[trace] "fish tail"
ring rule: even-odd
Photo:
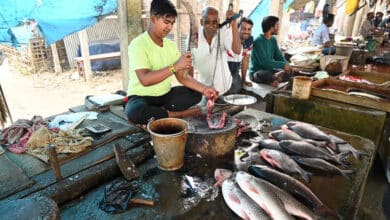
[[[353,156],[357,159],[360,160],[364,157],[369,157],[369,154],[363,151],[357,150],[353,150],[355,151],[352,151]]]
[[[335,158],[337,162],[338,163],[344,167],[348,167],[352,165],[351,164],[348,160],[348,157],[350,153],[348,152],[344,152],[342,153],[341,153],[337,155],[336,156]]]
[[[325,205],[323,203],[323,205],[316,208],[315,213],[317,216],[326,217],[334,217],[336,219],[340,219],[340,218],[337,213],[337,212],[331,209]],[[320,219],[322,218],[317,218]]]

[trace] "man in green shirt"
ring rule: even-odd
[[[284,57],[280,50],[276,39],[273,35],[278,34],[279,28],[279,19],[274,16],[268,16],[263,19],[262,24],[263,34],[256,38],[253,44],[253,48],[252,52],[249,72],[249,76],[252,81],[258,83],[262,83],[269,84],[276,87],[281,81],[286,79],[287,75],[288,74],[292,73],[292,69]]]
[[[150,9],[150,22],[146,31],[134,39],[130,44],[128,48],[129,58],[129,72],[128,101],[125,108],[125,112],[129,120],[136,124],[146,124],[150,118],[158,119],[169,117],[184,117],[201,113],[201,107],[189,109],[201,100],[202,95],[209,99],[217,99],[218,93],[214,88],[208,87],[198,82],[187,73],[190,68],[192,63],[191,54],[187,53],[181,56],[175,42],[165,38],[172,29],[177,16],[177,12],[173,4],[168,0],[153,0]],[[171,87],[173,76],[184,86]]]

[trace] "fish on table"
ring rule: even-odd
[[[341,169],[334,165],[322,159],[318,158],[312,158],[297,156],[298,155],[290,157],[300,164],[318,170],[323,171],[327,173],[334,174],[338,174],[342,175],[348,179],[350,179],[349,175],[354,173],[356,171],[352,170]]]
[[[331,161],[343,166],[347,166],[346,162],[345,161],[348,154],[344,153],[340,153],[339,155],[333,155],[328,153],[323,150],[312,145],[306,142],[302,141],[284,140],[279,143],[282,148],[289,152],[300,155],[313,158],[320,158],[326,160]]]
[[[269,182],[290,193],[298,198],[310,207],[312,208],[316,215],[327,217],[325,216],[337,216],[336,212],[328,207],[313,193],[311,189],[301,182],[290,176],[267,166],[263,165],[252,165],[248,170],[250,174],[268,181]]]
[[[272,149],[280,151],[282,151],[283,153],[284,149],[279,146],[279,141],[278,141],[274,139],[263,139],[258,142],[258,147],[261,149]]]
[[[276,150],[268,149],[262,149],[260,152],[261,157],[270,164],[274,167],[278,168],[284,172],[290,174],[300,174],[300,175],[306,182],[310,182],[311,173],[306,171],[300,167],[297,163],[286,154],[282,152]]]
[[[233,179],[226,179],[222,184],[222,194],[226,204],[230,209],[243,219],[260,220],[266,220],[271,219],[263,209],[259,206],[247,195],[242,190]]]
[[[236,175],[236,180],[238,184],[242,190],[265,210],[273,219],[292,219],[291,215],[299,217],[303,219],[311,220],[316,218],[314,213],[288,193],[274,185],[264,180],[255,177],[247,173],[242,171],[238,171]]]
[[[348,152],[352,153],[352,154],[356,159],[360,159],[364,156],[368,157],[369,155],[368,153],[360,150],[355,149],[355,148],[346,141],[334,135],[330,134],[329,136],[333,141],[335,144],[336,151],[341,153]]]
[[[285,124],[289,127],[288,128],[300,135],[302,137],[319,141],[326,141],[330,147],[334,150],[335,150],[334,145],[331,138],[330,139],[329,135],[322,131],[318,128],[313,125],[307,123],[296,121],[290,121]]]

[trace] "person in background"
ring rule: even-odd
[[[334,15],[332,14],[327,14],[323,17],[323,21],[322,23],[316,30],[313,35],[312,40],[312,44],[315,46],[323,46],[322,53],[325,54],[335,54],[336,50],[333,46],[332,40],[330,38],[329,31],[329,27],[333,26],[334,20]]]
[[[386,18],[383,19],[379,26],[380,27],[386,32],[390,33],[390,10],[387,10],[386,13]],[[390,39],[390,35],[389,33],[389,37]]]
[[[263,19],[262,24],[262,29],[264,34],[262,34],[254,40],[253,47],[250,59],[249,75],[250,79],[254,82],[259,83],[269,84],[275,87],[282,81],[288,80],[288,75],[294,73],[292,68],[284,57],[280,50],[276,38],[272,35],[277,35],[279,30],[280,23],[279,22],[279,18],[274,16],[268,16]]]
[[[383,15],[384,15],[383,13],[378,11],[378,13],[377,11],[373,20],[374,25],[377,29],[378,28],[383,19]]]
[[[372,36],[376,31],[376,27],[374,25],[374,12],[368,12],[366,16],[366,18],[363,22],[360,29],[360,36],[361,34],[364,38],[365,39],[371,38]]]
[[[208,86],[213,86],[220,94],[224,94],[230,89],[232,82],[232,77],[228,67],[227,56],[227,50],[231,51],[235,54],[241,54],[241,46],[237,23],[234,19],[230,25],[226,25],[220,28],[219,27],[219,13],[217,9],[213,7],[207,7],[202,10],[202,17],[200,21],[201,25],[199,32],[198,47],[192,50],[194,68],[198,69],[198,75],[197,79],[204,84]],[[231,18],[234,14],[233,10],[229,9],[226,13],[226,17],[227,19]],[[201,104],[205,104],[204,99]],[[193,68],[191,72],[193,75]]]
[[[192,63],[191,54],[187,53],[181,56],[176,43],[166,38],[166,37],[172,29],[176,19],[177,12],[173,4],[168,0],[152,0],[150,10],[150,22],[146,32],[142,33],[131,42],[128,48],[129,60],[129,70],[128,101],[125,107],[125,112],[130,122],[143,125],[147,124],[149,119],[153,118],[157,119],[169,117],[184,117],[199,114],[203,111],[200,107],[189,109],[192,106],[197,104],[201,99],[202,95],[209,99],[218,98],[218,92],[214,89],[198,82],[189,75],[184,72],[190,68]],[[174,77],[185,86],[170,87]]]
[[[253,47],[253,38],[252,33],[253,21],[245,17],[240,20],[239,29],[239,34],[241,42],[243,49],[242,53],[236,54],[228,49],[227,54],[229,69],[231,73],[233,81],[230,90],[226,93],[238,93],[241,89],[243,85],[248,86],[252,86],[252,84],[246,80],[246,74],[248,69],[250,58],[251,51]],[[239,72],[241,66],[241,78],[240,80]]]

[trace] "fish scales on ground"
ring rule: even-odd
[[[335,149],[336,147],[337,152],[343,153],[348,152],[352,153],[352,154],[357,160],[361,159],[363,155],[364,156],[368,157],[369,155],[368,153],[360,150],[355,149],[355,148],[346,141],[334,135],[330,134],[330,138],[332,139],[335,144]]]
[[[283,220],[292,220],[294,219],[286,210],[283,203],[276,195],[268,185],[262,184],[255,181],[254,177],[242,171],[238,171],[235,178],[236,181],[242,190],[262,208],[272,219]]]
[[[306,182],[310,182],[310,178],[312,174],[308,172],[303,169],[292,159],[286,154],[282,152],[276,150],[268,149],[262,149],[260,152],[261,157],[270,164],[274,167],[276,167],[288,174],[300,174],[300,175]]]
[[[312,208],[315,213],[320,216],[337,216],[336,212],[328,207],[305,185],[299,181],[292,177],[286,174],[280,172],[274,169],[264,165],[252,165],[248,170],[250,174],[263,179],[288,192],[295,196],[302,201],[307,205]]]
[[[342,153],[338,155],[332,155],[306,142],[302,141],[285,140],[280,142],[280,146],[289,152],[300,155],[313,158],[320,158],[326,160],[331,161],[343,166],[347,166],[344,161],[348,155],[346,153]]]
[[[226,179],[222,184],[222,194],[226,204],[230,209],[243,219],[264,220],[269,220],[271,219],[262,208],[253,201],[249,196],[245,194],[233,179]]]
[[[312,158],[297,156],[290,157],[300,164],[309,167],[313,168],[317,170],[323,171],[330,174],[339,174],[344,176],[349,179],[350,179],[349,174],[353,174],[355,170],[347,170],[341,169],[334,165],[322,159],[318,158]]]

